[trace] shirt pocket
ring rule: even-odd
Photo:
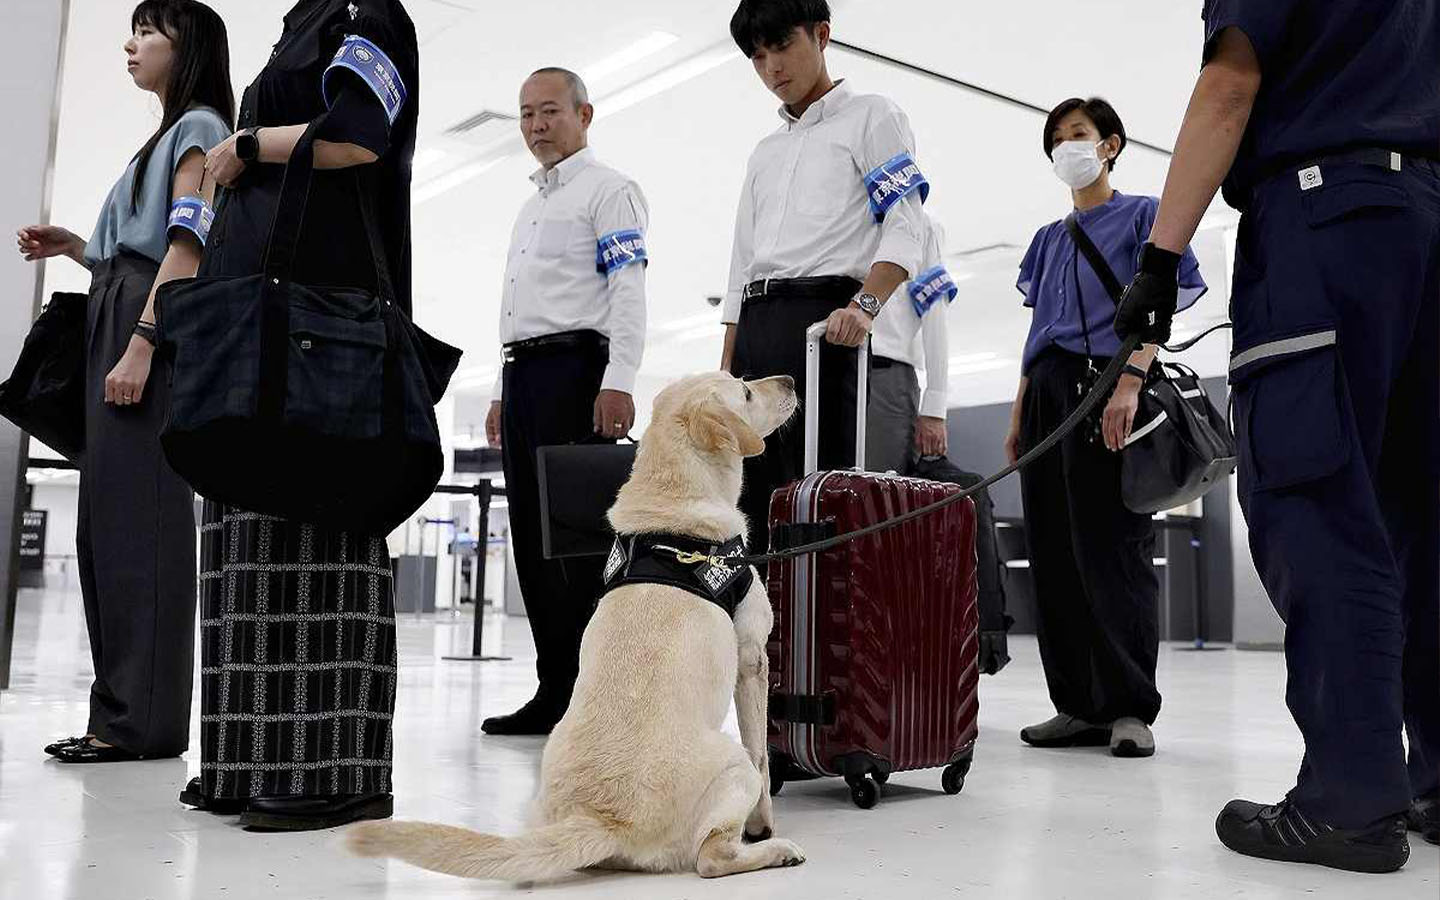
[[[797,162],[789,192],[795,212],[808,217],[830,219],[843,215],[856,199],[864,195],[863,178],[848,147],[836,141],[810,134]]]
[[[541,258],[554,259],[565,255],[575,234],[579,232],[578,223],[567,219],[553,219],[544,221],[540,224],[536,242],[536,255]]]

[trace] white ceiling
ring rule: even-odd
[[[421,121],[414,216],[416,317],[424,327],[467,350],[454,418],[457,432],[478,428],[498,352],[495,330],[503,262],[512,218],[532,187],[525,176],[535,167],[509,123],[489,125],[470,141],[447,138],[445,129],[486,109],[513,115],[519,84],[534,67],[556,65],[609,73],[589,79],[599,118],[590,139],[601,157],[637,178],[651,203],[650,337],[637,400],[642,409],[667,380],[719,362],[718,316],[704,300],[724,290],[735,201],[749,151],[776,124],[775,103],[729,41],[727,27],[735,0],[630,0],[602,8],[577,0],[503,4],[488,0],[406,0],[422,41]],[[1139,0],[1014,0],[1001,4],[964,0],[841,0],[833,3],[835,37],[1045,107],[1071,95],[1103,94],[1117,106],[1132,137],[1162,146],[1172,145],[1198,67],[1201,39],[1199,2]],[[951,257],[952,270],[969,275],[951,309],[952,356],[965,358],[951,381],[953,404],[991,403],[1012,396],[1028,317],[1013,286],[1017,262],[1035,229],[1065,213],[1068,198],[1039,149],[1040,116],[834,47],[829,67],[860,90],[887,94],[909,112],[922,163],[934,187],[928,207],[947,229],[949,253],[1003,244],[987,254]],[[123,68],[130,4],[113,0],[72,0],[52,220],[85,235],[109,186],[156,121],[159,105],[131,86]],[[237,96],[265,62],[288,0],[210,0],[229,25]],[[1234,215],[1216,207],[1195,247],[1215,292],[1188,318],[1192,326],[1225,315],[1225,237]],[[1132,145],[1116,174],[1117,188],[1130,193],[1159,193],[1166,157]],[[1223,372],[1224,339],[1195,350],[1190,361],[1206,375]],[[47,273],[50,289],[84,289],[84,272],[56,264]],[[675,39],[636,60],[637,41],[657,47],[656,31]]]

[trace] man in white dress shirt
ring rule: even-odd
[[[946,306],[956,297],[957,287],[942,263],[942,239],[939,224],[927,218],[930,228],[922,271],[893,295],[876,321],[872,336],[872,366],[867,431],[866,465],[871,471],[910,474],[919,458],[943,456],[949,447],[946,429],[949,343]],[[926,385],[922,395],[917,370],[925,369]]]
[[[546,68],[535,72],[523,85],[520,97],[520,128],[529,148],[542,167],[530,177],[538,191],[524,205],[514,227],[506,268],[499,330],[505,364],[494,388],[487,424],[488,441],[503,450],[511,536],[518,577],[536,647],[539,688],[534,698],[516,713],[486,720],[481,729],[490,734],[548,734],[566,710],[577,674],[580,639],[602,587],[603,558],[545,560],[542,549],[536,451],[541,447],[591,441],[611,442],[628,434],[634,422],[633,389],[645,341],[648,207],[636,182],[595,159],[586,142],[594,111],[581,78],[566,69]]]
[[[824,52],[830,37],[830,12],[826,0],[742,0],[730,23],[732,36],[767,88],[782,100],[780,128],[760,142],[751,157],[739,202],[730,276],[723,321],[728,325],[721,367],[745,378],[790,375],[804,397],[804,331],[817,320],[829,323],[821,357],[820,464],[823,469],[853,466],[857,368],[853,349],[866,341],[884,300],[920,269],[928,230],[921,204],[930,189],[914,157],[914,139],[907,117],[887,98],[859,93],[829,77]],[[768,508],[772,491],[803,474],[803,429],[791,428],[769,437],[764,455],[746,461],[741,507],[750,523],[749,544],[758,551],[766,548]]]

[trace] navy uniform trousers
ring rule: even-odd
[[[1231,377],[1240,460],[1239,485],[1255,563],[1274,605],[1286,623],[1287,703],[1305,739],[1305,753],[1292,799],[1305,813],[1339,828],[1357,828],[1405,811],[1414,797],[1434,793],[1440,773],[1440,559],[1440,163],[1406,159],[1403,171],[1357,164],[1321,165],[1322,185],[1303,192],[1294,171],[1259,185],[1240,225],[1232,303],[1236,332]],[[1407,763],[1401,730],[1410,741]]]

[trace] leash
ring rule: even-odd
[[[728,565],[760,565],[828,550],[871,535],[892,529],[919,518],[932,514],[969,498],[1025,468],[1049,451],[1070,434],[1108,397],[1121,376],[1129,358],[1140,346],[1139,336],[1131,336],[1123,345],[1100,375],[1099,379],[1078,407],[1044,440],[1013,463],[976,484],[942,500],[857,530],[819,541],[765,554],[730,558],[724,561]]]

